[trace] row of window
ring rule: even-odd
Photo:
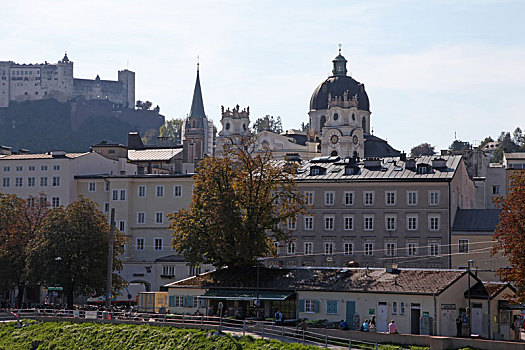
[[[26,177],[26,187],[36,187],[37,181],[37,177]],[[24,187],[24,177],[14,177],[14,187]],[[2,177],[2,187],[6,188],[11,187],[11,177]],[[60,176],[53,176],[51,180],[51,186],[56,187],[60,186]],[[48,187],[48,177],[39,177],[39,187]]]
[[[51,204],[50,202],[51,207],[56,208],[60,206],[61,204],[60,197],[52,197],[51,200]],[[27,205],[31,207],[34,207],[36,203],[35,202],[35,197],[31,197],[27,199]],[[40,206],[44,206],[44,205],[47,201],[47,197],[43,196],[41,196],[36,200],[40,200],[39,201]]]
[[[356,251],[354,242],[343,242],[343,255],[354,255],[359,253],[366,256],[373,256],[378,252],[384,253],[385,256],[398,256],[398,250],[397,243],[392,241],[385,241],[384,245],[384,249],[376,250],[374,242],[364,242],[362,246],[362,251]],[[286,246],[286,253],[289,255],[302,254],[307,255],[311,255],[315,254],[314,249],[314,242],[303,242],[303,252],[297,251],[297,242],[289,242]],[[398,249],[405,251],[400,255],[413,256],[418,255],[420,248],[417,240],[409,241],[404,249]],[[441,242],[438,238],[433,240],[429,240],[428,247],[428,256],[439,256]],[[328,255],[337,254],[341,252],[336,251],[336,242],[328,241],[323,243],[323,249],[322,253]]]
[[[355,201],[355,191],[344,191],[342,194],[342,204],[349,206],[354,205]],[[393,206],[397,205],[397,191],[385,191],[385,205],[389,206]],[[431,191],[428,191],[428,205],[435,206],[439,205],[440,199],[440,191],[435,190]],[[364,191],[362,201],[363,205],[368,206],[374,205],[375,201],[375,191]],[[414,206],[418,204],[418,191],[406,191],[406,204],[410,206]],[[336,202],[336,191],[324,191],[324,204],[327,206],[333,206]],[[307,205],[314,205],[314,191],[306,191],[305,193]]]
[[[112,201],[125,201],[127,196],[126,197],[127,189],[112,189]],[[157,185],[155,188],[155,196],[158,198],[163,198],[165,194],[165,185]],[[146,197],[146,185],[141,185],[137,187],[137,197],[142,198]],[[182,185],[174,185],[173,190],[173,197],[182,197]],[[96,183],[91,182],[88,187],[89,192],[96,192]],[[106,183],[106,187],[109,192],[109,183]]]
[[[390,231],[395,231],[397,228],[397,215],[393,214],[385,214],[385,230]],[[406,219],[406,229],[409,231],[414,231],[418,230],[418,214],[407,214]],[[428,219],[428,229],[431,231],[439,231],[440,227],[440,218],[439,214],[429,214]],[[372,214],[363,214],[363,229],[366,231],[372,231],[375,229],[374,220],[375,216]],[[343,219],[342,226],[344,231],[350,231],[354,230],[355,219],[354,215],[343,215]],[[323,215],[324,225],[324,230],[331,231],[335,229],[335,215]],[[314,216],[310,215],[303,215],[303,230],[314,230]],[[288,220],[287,225],[288,229],[292,231],[297,229],[297,220]]]
[[[32,165],[29,165],[27,168],[29,172],[36,171],[36,166]],[[14,167],[16,172],[22,172],[24,169],[24,167],[22,166],[16,166]],[[9,172],[11,171],[11,167],[9,166],[3,166],[3,172]],[[40,168],[41,171],[48,171],[48,165],[41,165]],[[52,171],[60,171],[60,165],[53,165],[52,169],[54,170]]]
[[[320,300],[312,299],[299,299],[299,311],[307,313],[316,313],[320,312],[320,307],[322,303]],[[326,300],[325,307],[325,314],[339,314],[339,300]],[[403,302],[399,302],[395,301],[391,303],[392,308],[391,311],[391,315],[405,315],[406,308],[406,304]]]
[[[165,216],[163,211],[156,211],[153,217],[153,220],[155,224],[163,224],[165,221]],[[137,212],[137,218],[136,223],[139,224],[145,224],[146,222],[146,213],[144,212]],[[118,223],[118,227],[120,231],[125,232],[126,232],[126,220],[119,220]],[[107,203],[104,203],[104,210],[105,212],[109,212],[109,203],[105,202]]]
[[[137,237],[135,241],[135,250],[138,251],[145,251],[146,249],[146,238],[144,237]],[[164,249],[164,242],[163,238],[156,237],[154,238],[153,239],[153,251],[163,251]],[[173,247],[169,249],[173,250]]]
[[[169,306],[172,307],[176,307],[199,308],[205,308],[206,306],[206,300],[201,298],[197,296],[175,295],[173,296],[174,295],[170,296],[169,297]]]

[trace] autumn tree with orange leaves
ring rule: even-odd
[[[27,199],[18,198],[16,195],[0,194],[0,290],[4,295],[9,292],[18,290],[18,304],[21,303],[25,292],[26,284],[25,267],[27,255],[27,249],[42,221],[48,211],[48,203],[39,198],[31,197]]]
[[[294,178],[297,163],[273,160],[271,151],[267,149],[256,150],[254,138],[244,138],[239,145],[232,145],[226,150],[227,156],[223,158],[217,157],[208,157],[200,163],[195,176],[192,201],[188,210],[180,210],[177,214],[170,214],[171,222],[170,228],[174,231],[172,245],[177,252],[183,255],[193,266],[205,263],[218,267],[249,266],[255,264],[257,258],[275,254],[274,241],[285,241],[289,239],[289,232],[281,228],[285,225],[279,225],[289,220],[295,220],[297,214],[301,212],[305,205],[305,198],[297,188]]]
[[[525,302],[525,171],[516,170],[510,177],[511,182],[509,191],[506,198],[501,197],[495,198],[495,203],[501,210],[499,217],[499,223],[495,231],[494,238],[498,241],[493,250],[493,254],[501,252],[509,259],[510,267],[500,269],[498,273],[504,281],[513,283],[517,287],[516,302]]]

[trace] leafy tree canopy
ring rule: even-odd
[[[279,134],[283,132],[282,122],[280,116],[277,116],[275,119],[274,116],[267,115],[263,118],[259,118],[254,122],[253,127],[255,133],[258,133],[266,130],[269,131]]]
[[[428,143],[423,143],[419,145],[412,148],[411,151],[410,156],[415,157],[427,155],[434,155],[435,151],[433,150],[436,148]]]
[[[51,210],[42,222],[36,233],[34,240],[28,248],[27,267],[28,277],[49,287],[54,284],[54,274],[55,264],[57,264],[57,283],[63,287],[68,299],[68,306],[72,306],[73,300],[73,295],[89,295],[93,293],[102,294],[105,290],[109,235],[110,228],[105,215],[99,210],[94,202],[81,196],[77,201],[73,202],[66,207],[61,207]],[[122,263],[118,256],[123,253],[124,235],[116,230],[114,237],[113,267],[115,271],[121,271]],[[113,290],[119,289],[124,285],[124,281],[120,276],[113,274]],[[54,260],[58,257],[62,258],[59,264]]]
[[[452,144],[449,146],[449,150],[454,151],[459,151],[471,149],[471,145],[469,142],[465,142],[460,140],[454,140]]]
[[[496,204],[501,210],[499,217],[499,223],[495,231],[494,237],[498,243],[494,246],[493,253],[500,251],[509,259],[510,267],[502,269],[498,272],[504,281],[512,282],[518,289],[516,296],[517,302],[525,302],[525,171],[514,171],[510,179],[512,184],[506,198],[500,197],[495,199]]]
[[[152,105],[152,102],[148,101],[144,101],[138,100],[137,99],[136,104],[137,109],[147,110],[151,109]],[[160,107],[159,110],[160,112]],[[157,107],[158,109],[158,106]]]
[[[151,146],[156,146],[158,143],[159,130],[155,129],[150,129],[145,132],[143,138],[142,136],[142,141],[144,145]]]
[[[163,137],[167,137],[172,145],[176,145],[181,144],[181,136],[183,121],[183,119],[172,119],[166,121],[160,128],[160,134],[159,136]]]
[[[258,257],[275,254],[274,241],[287,241],[290,233],[282,229],[282,224],[288,220],[295,220],[296,215],[304,209],[305,199],[296,186],[294,175],[297,165],[293,163],[277,162],[273,160],[270,150],[255,151],[255,137],[243,139],[240,146],[232,146],[226,150],[229,154],[225,158],[211,157],[204,159],[199,166],[195,180],[192,200],[189,209],[170,215],[171,221],[170,228],[174,231],[172,244],[176,251],[184,256],[192,264],[210,263],[218,267],[225,266],[246,266],[253,265]]]

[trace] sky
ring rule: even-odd
[[[409,151],[414,146],[427,141],[437,149],[446,149],[456,139],[477,144],[489,135],[495,138],[503,131],[512,131],[518,126],[525,129],[525,1],[486,0],[364,1],[249,1],[219,0],[207,1],[69,0],[39,0],[3,1],[0,25],[0,61],[12,60],[18,63],[57,62],[67,52],[74,65],[74,77],[116,80],[118,70],[127,68],[136,72],[136,99],[152,101],[168,119],[185,117],[189,113],[195,80],[197,56],[200,62],[200,76],[206,113],[220,130],[220,107],[250,106],[251,120],[268,115],[281,116],[285,129],[296,128],[308,121],[309,101],[314,89],[331,74],[332,64],[340,43],[352,77],[365,85],[370,100],[371,124],[375,135],[387,139],[395,149]]]

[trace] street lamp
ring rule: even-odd
[[[472,327],[471,316],[472,312],[471,311],[471,286],[470,282],[471,266],[474,262],[473,260],[468,260],[468,309],[467,313],[468,323],[468,336],[470,337],[472,333],[472,332],[471,325]]]
[[[60,257],[56,257],[54,260],[54,285],[55,289],[53,295],[53,305],[55,305],[56,299],[56,294],[54,293],[57,293],[56,288],[57,287],[56,283],[57,267],[57,263],[61,261],[63,259]]]
[[[256,304],[256,313],[257,319],[259,316],[259,309],[260,303],[259,299],[260,295],[260,264],[263,260],[264,262],[264,258],[260,257],[258,258],[257,259],[257,285]]]

